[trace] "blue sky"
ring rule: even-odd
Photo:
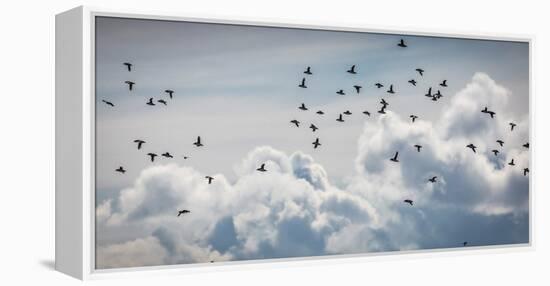
[[[285,257],[291,252],[306,256],[406,249],[425,249],[454,246],[469,237],[480,245],[527,242],[528,236],[528,179],[520,171],[528,165],[528,151],[520,146],[528,140],[529,48],[527,43],[259,27],[112,18],[98,18],[96,25],[96,195],[100,219],[97,234],[101,267],[133,266],[126,260],[112,261],[111,257],[130,253],[145,265],[203,262],[211,259],[228,260]],[[224,192],[250,195],[251,213],[245,216],[240,199],[229,196],[227,206],[205,221],[197,237],[165,230],[165,225],[173,225],[171,209],[156,213],[165,201],[190,202],[182,192],[195,192],[204,175],[214,175],[222,185],[210,188]],[[411,164],[404,162],[398,171],[386,162],[395,149],[407,148],[410,140],[425,141],[427,155]],[[274,192],[287,185],[302,189],[307,203],[296,203],[295,193],[284,197],[282,211],[259,194]],[[347,200],[367,217],[378,218],[356,221],[332,208],[331,196]],[[251,188],[248,183],[257,180],[253,167],[265,162],[273,170],[272,187]],[[412,215],[408,209],[393,210],[401,196],[418,196],[431,204],[420,204]],[[135,201],[151,211],[141,220],[130,219],[133,208],[126,201]],[[496,136],[510,142],[496,159],[489,154]],[[151,152],[162,153],[167,151],[175,155],[174,160],[161,159],[151,165],[145,154]],[[444,98],[434,103],[423,96],[429,86],[442,91]],[[478,158],[470,156],[462,144],[473,140],[482,150]],[[259,229],[252,225],[286,215],[293,209],[299,214],[282,222],[272,221]],[[382,96],[390,103],[390,114],[381,117],[376,113]],[[497,119],[489,122],[480,112],[483,105],[497,110]],[[437,186],[426,186],[422,177],[437,173],[442,180]],[[169,198],[152,197],[149,205],[138,199],[159,191],[161,187]],[[146,106],[150,97],[169,101],[167,106]],[[514,169],[502,168],[511,156],[523,165]],[[345,109],[352,112],[344,124],[334,121]],[[132,141],[138,138],[147,141],[143,150],[137,151]],[[206,145],[198,150],[192,144],[199,134]],[[451,229],[463,229],[463,238],[450,238]],[[509,120],[519,123],[515,133],[506,132]],[[398,227],[406,222],[425,231],[408,230]],[[410,127],[409,114],[419,115],[419,123]],[[135,89],[129,93],[124,80],[136,81]],[[128,172],[122,176],[112,171],[121,164]],[[318,136],[323,146],[313,150],[311,143]],[[136,245],[158,251],[135,253]],[[395,45],[403,37],[410,46],[404,49]],[[132,72],[126,71],[122,63],[128,61],[134,64]],[[307,77],[307,90],[297,87],[303,77]],[[396,95],[386,95],[389,84],[394,84]],[[289,124],[293,118],[304,124],[298,129]],[[354,63],[357,68],[356,76],[345,72]],[[307,228],[298,238],[287,232]],[[175,90],[174,99],[168,99],[164,89]],[[302,102],[312,109],[306,112],[296,109]],[[321,128],[313,134],[307,127],[312,123]],[[358,95],[352,88],[355,83],[364,87]],[[310,65],[314,74],[308,77],[302,73]],[[181,173],[197,178],[188,180],[174,175]],[[469,168],[479,170],[476,174],[457,170]],[[380,90],[373,86],[377,81],[387,86]],[[114,102],[114,108],[104,105],[102,99]],[[425,69],[424,77],[415,72],[416,67]],[[418,155],[402,151],[404,159]],[[261,215],[266,209],[274,213],[261,219]],[[313,114],[318,108],[326,112],[323,116]],[[315,247],[304,245],[308,240],[316,242]],[[371,111],[371,118],[360,113],[365,110]],[[396,181],[384,182],[378,180],[394,177]],[[449,87],[438,86],[446,78]],[[344,96],[334,93],[340,89],[346,90]],[[426,232],[434,232],[429,238],[420,236]],[[461,195],[456,194],[466,187],[470,190]],[[417,87],[407,83],[415,78]],[[378,188],[389,190],[380,195]],[[435,223],[426,216],[439,218]],[[464,180],[475,181],[465,185]]]

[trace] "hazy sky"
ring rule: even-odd
[[[506,118],[527,124],[529,84],[529,48],[527,43],[342,32],[111,18],[99,17],[96,23],[96,193],[98,206],[108,200],[120,205],[121,190],[136,187],[147,168],[174,163],[181,167],[189,167],[204,175],[222,175],[233,187],[240,184],[243,172],[241,167],[256,147],[267,146],[286,154],[303,153],[309,155],[326,173],[326,178],[332,186],[345,190],[360,177],[369,177],[370,163],[365,163],[367,174],[361,174],[362,155],[372,154],[368,136],[371,126],[386,126],[377,112],[381,96],[390,102],[391,118],[400,116],[400,122],[408,122],[409,114],[416,114],[426,125],[426,138],[432,138],[431,132],[441,132],[441,140],[449,140],[449,133],[471,127],[465,125],[455,126],[465,105],[475,105],[476,112],[481,106],[500,107]],[[118,227],[98,234],[98,242],[122,242],[130,238],[116,239]],[[498,213],[523,222],[517,227],[525,231],[526,213],[520,214],[515,210]],[[440,89],[444,97],[435,103],[424,96],[429,87]],[[159,158],[152,165],[145,153],[152,152],[159,154],[169,151],[175,159]],[[165,99],[169,105],[149,106],[145,104],[151,96],[154,100]],[[507,228],[506,217],[484,217],[498,221],[498,229]],[[337,115],[349,109],[353,114],[345,117],[346,123],[336,122]],[[460,161],[454,157],[426,164],[432,166]],[[453,189],[453,175],[453,171],[447,171],[446,189]],[[528,180],[521,178],[512,188],[528,189]],[[134,138],[147,141],[142,150],[135,149]],[[261,257],[285,256],[270,248]],[[192,144],[200,134],[205,146],[197,149]],[[525,138],[510,138],[519,142],[528,140],[528,126],[523,124]],[[448,243],[438,243],[416,244],[417,248],[427,248]],[[445,217],[451,215],[431,209],[424,212]],[[500,177],[493,182],[499,186],[512,183]],[[136,82],[133,91],[127,91],[126,79]],[[327,239],[318,254],[330,253]],[[318,137],[323,145],[318,149],[313,149],[312,142]],[[303,77],[307,78],[307,90],[297,87]],[[128,172],[123,175],[113,172],[121,164]],[[302,121],[299,129],[289,123],[292,118]],[[402,37],[409,46],[403,49],[396,45]],[[389,95],[385,92],[392,83],[397,94]],[[381,250],[407,248],[401,244],[387,248],[380,246]],[[357,74],[353,75],[346,72],[352,65],[356,65]],[[234,253],[230,259],[255,257]],[[306,127],[312,123],[320,128],[314,133]],[[132,62],[132,71],[128,72],[122,62]],[[306,112],[297,108],[302,102],[311,109]],[[165,89],[175,90],[173,99],[168,98]],[[311,66],[313,75],[302,74],[307,66]],[[353,88],[355,84],[364,86],[358,95]],[[490,244],[499,242],[486,237],[480,240]],[[452,99],[460,93],[467,103]],[[448,87],[440,87],[438,83],[447,78]],[[111,101],[116,107],[105,106],[101,100]],[[425,69],[424,77],[417,74],[416,68]],[[371,118],[361,114],[365,109],[372,113]],[[373,85],[377,82],[384,84],[384,88],[378,89]],[[140,239],[147,233],[132,232]],[[336,95],[338,89],[343,89],[347,95]],[[499,134],[491,126],[487,134]],[[497,172],[505,164],[495,162]],[[343,248],[333,253],[354,252]],[[417,87],[407,83],[415,78]],[[504,204],[498,208],[509,210],[510,206]],[[319,109],[325,111],[324,115],[314,114]],[[184,161],[183,155],[191,157]]]

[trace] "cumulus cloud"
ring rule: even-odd
[[[104,201],[96,207],[96,220],[98,227],[97,268],[103,268],[287,257],[449,247],[459,246],[464,239],[475,245],[484,245],[528,242],[528,177],[523,176],[522,170],[529,165],[529,153],[520,147],[528,137],[528,118],[512,118],[506,111],[509,93],[485,74],[477,73],[466,87],[443,103],[446,110],[438,121],[432,123],[419,119],[414,124],[391,111],[366,124],[358,143],[358,154],[355,162],[356,172],[343,187],[332,185],[326,170],[309,155],[302,152],[288,154],[267,146],[255,148],[234,168],[238,180],[230,183],[222,174],[216,174],[214,182],[209,186],[202,173],[190,167],[171,165],[154,166],[143,170],[132,186],[121,191],[118,197]],[[486,106],[498,113],[492,120],[479,111]],[[177,209],[190,209],[191,213],[183,217],[176,217]],[[388,160],[397,150],[400,155],[398,164]],[[479,147],[475,154],[465,147],[470,142]],[[402,202],[406,198],[414,199],[415,204],[413,208]],[[269,171],[264,173],[255,171],[263,162]],[[432,185],[426,181],[430,176],[438,176],[438,182]],[[503,149],[496,145],[497,138],[506,141]],[[508,124],[512,121],[519,124],[511,133]],[[513,157],[518,166],[510,167],[506,165]],[[497,148],[502,152],[496,158],[490,151]],[[414,148],[414,143],[424,146],[419,154]]]

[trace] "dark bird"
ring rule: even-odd
[[[376,83],[375,86],[378,88],[382,88],[384,85],[380,83]]]
[[[499,139],[500,140],[496,140],[497,143],[502,147],[504,143],[504,141],[503,141]]]
[[[314,132],[319,128],[317,127],[313,124],[311,124],[309,128],[311,128],[313,133]]]
[[[487,113],[488,111],[488,107],[485,106],[483,110],[480,111],[483,113]]]
[[[339,122],[344,122],[343,117],[342,119],[342,114],[339,114],[339,117],[335,120]]]
[[[173,158],[173,156],[168,152],[164,152],[166,153],[161,154],[161,156],[168,158]]]
[[[112,106],[110,107],[114,107],[114,104],[111,102],[104,100],[101,101],[104,102],[106,104]]]
[[[299,121],[294,119],[294,120],[289,121],[297,126],[295,127],[299,127],[300,122]]]
[[[379,111],[378,109],[378,113],[382,114],[386,114],[385,109],[387,107],[383,106],[382,107]]]
[[[518,125],[512,122],[509,123],[509,124],[511,127],[511,131],[513,131],[515,126]]]
[[[529,143],[528,142],[522,145],[524,146],[522,147],[529,148]]]
[[[150,98],[148,102],[145,104],[152,106],[156,105],[155,104],[153,101],[153,98]]]
[[[352,86],[355,88],[357,93],[359,94],[360,92],[360,88],[361,90],[362,86],[356,85]]]
[[[440,82],[440,86],[445,87],[447,87],[447,82],[446,84],[447,80],[443,80],[441,84]]]
[[[490,115],[492,119],[493,117],[494,119],[494,116],[496,113],[492,111],[488,110],[488,108],[486,107],[482,110],[481,111],[482,113],[486,113]]]
[[[201,143],[201,138],[199,135],[197,138],[197,141],[192,144],[196,146],[196,147],[200,147],[204,145]]]
[[[302,88],[307,88],[307,86],[305,84],[305,78],[303,78],[301,82],[298,86]]]
[[[314,149],[315,149],[322,144],[319,142],[319,138],[315,138],[317,139],[313,142],[311,143],[314,145]]]
[[[165,90],[165,92],[169,94],[170,100],[171,98],[172,100],[173,96],[174,91],[172,90]]]
[[[125,65],[127,68],[128,72],[130,72],[132,67],[132,64],[128,62],[126,62],[122,64]]]
[[[395,93],[393,89],[393,85],[390,85],[390,87],[388,91],[387,92],[387,93],[394,94]]]
[[[351,115],[352,114],[349,110],[345,110],[347,111],[343,112],[343,114],[347,115]]]
[[[260,172],[266,172],[267,170],[265,168],[265,163],[264,163],[262,164],[261,165],[259,168],[255,169]]]
[[[417,152],[421,152],[420,151],[422,147],[423,146],[417,144],[413,146],[417,149]]]
[[[524,168],[523,172],[524,170],[523,174],[524,172],[524,176],[528,175],[526,174],[529,173],[529,168]]]
[[[345,95],[344,91],[341,89],[336,92],[336,93],[340,95]]]
[[[382,98],[380,102],[380,104],[382,104],[384,108],[390,104],[386,102],[384,98]]]
[[[138,139],[134,140],[133,142],[138,144],[137,147],[138,150],[142,148],[140,147],[145,143],[146,143],[145,141]]]
[[[407,46],[404,41],[402,38],[399,43],[396,45],[403,48],[407,47]]]
[[[302,103],[301,106],[298,107],[298,109],[305,111],[309,109],[304,105],[306,104]]]
[[[462,243],[464,244],[463,245],[464,247],[467,246],[468,242],[466,241]]]
[[[512,160],[508,163],[508,165],[513,166],[515,166],[514,159],[510,159]]]
[[[438,91],[434,94],[434,97],[438,97],[436,98],[439,99],[444,96],[440,93],[440,90],[436,90]]]
[[[149,153],[146,155],[150,156],[151,163],[152,162],[154,162],[154,158],[158,155],[154,153]]]
[[[206,176],[204,177],[208,180],[208,184],[211,184],[214,178],[210,176]]]
[[[161,99],[156,101],[163,104],[164,104],[166,107],[167,103],[165,100]]]
[[[437,176],[433,176],[433,177],[428,179],[428,181],[432,183],[436,183]]]
[[[476,149],[477,147],[473,144],[471,143],[465,147],[470,148],[472,149],[474,153],[476,153]]]
[[[363,111],[363,115],[364,114],[370,117],[371,115],[369,111]]]
[[[119,172],[123,174],[127,171],[121,166],[114,171]]]
[[[130,91],[133,89],[133,86],[135,83],[131,81],[125,81],[126,85],[127,83]]]
[[[348,70],[346,71],[351,74],[356,74],[355,67],[355,65],[354,65]]]
[[[424,95],[427,97],[432,97],[432,87],[430,87],[427,94]]]
[[[422,76],[423,76],[424,70],[420,68],[417,68],[416,71]]]
[[[324,112],[320,110],[316,112],[317,114],[322,115],[324,114]]]
[[[184,160],[188,159],[190,157],[183,155],[185,156],[182,156]]]
[[[397,162],[399,162],[398,157],[398,152],[396,152],[394,156],[395,157],[390,158],[390,161]]]
[[[180,210],[182,211],[178,211],[178,216],[177,214],[178,217],[182,215],[183,214],[190,213],[190,211],[188,210]]]
[[[419,117],[415,115],[410,115],[410,117],[413,123],[415,122],[415,120]]]
[[[410,83],[414,86],[416,86],[416,82],[417,83],[414,79],[412,79],[408,81]]]
[[[495,156],[497,156],[499,152],[499,151],[495,149],[490,152],[493,152]]]
[[[438,99],[439,98],[435,95],[432,96],[432,101],[437,101]]]
[[[305,72],[304,70],[304,74],[312,75],[311,69],[309,65],[306,70]]]
[[[405,202],[403,203],[407,203],[411,205],[412,207],[413,205],[413,201],[409,199],[407,199],[403,201]]]

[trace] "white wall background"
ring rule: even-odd
[[[500,1],[491,3],[473,0],[464,0],[445,3],[441,1],[405,0],[361,1],[341,0],[324,3],[320,1],[276,0],[264,1],[244,0],[220,1],[210,0],[193,1],[173,0],[121,0],[116,2],[104,0],[84,0],[28,1],[3,1],[0,12],[0,150],[2,154],[0,162],[0,285],[30,284],[73,285],[78,281],[53,271],[54,243],[54,14],[83,4],[111,8],[130,8],[149,12],[175,11],[192,16],[208,15],[222,18],[247,17],[259,20],[362,27],[383,27],[397,29],[416,28],[435,32],[484,33],[531,35],[535,37],[533,53],[533,83],[535,131],[531,149],[535,155],[531,175],[535,197],[535,248],[528,251],[487,251],[472,253],[430,254],[293,263],[252,265],[238,268],[233,267],[182,275],[143,276],[93,283],[97,285],[118,285],[122,284],[143,285],[218,285],[223,284],[260,285],[330,285],[346,283],[354,284],[465,285],[526,285],[547,284],[550,280],[546,272],[550,258],[550,208],[545,205],[550,201],[545,161],[549,159],[547,148],[550,144],[546,123],[550,121],[550,116],[546,109],[549,103],[550,91],[545,80],[549,77],[550,41],[548,12],[550,7],[543,1]]]

